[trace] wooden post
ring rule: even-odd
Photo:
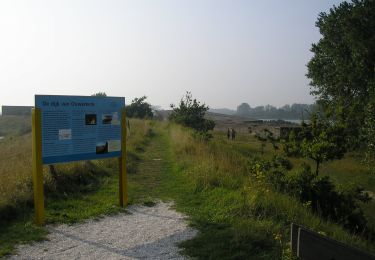
[[[32,165],[33,183],[34,197],[35,219],[35,223],[40,226],[43,225],[45,216],[44,209],[44,189],[43,184],[42,149],[41,126],[41,110],[35,107],[32,111]]]
[[[126,118],[125,107],[121,112],[121,157],[119,157],[119,198],[120,206],[123,207],[127,205],[128,203],[128,196],[127,183],[126,162],[126,136],[127,132],[126,125]]]

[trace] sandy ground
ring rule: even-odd
[[[178,243],[191,238],[196,235],[196,231],[188,227],[184,216],[171,209],[171,204],[159,202],[154,207],[134,206],[130,206],[128,209],[129,214],[124,213],[113,216],[109,216],[99,220],[91,220],[82,224],[51,226],[47,227],[50,232],[46,241],[36,243],[29,245],[22,245],[17,248],[16,253],[8,259],[187,259],[179,253]]]

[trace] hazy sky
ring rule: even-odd
[[[0,105],[34,105],[34,94],[90,95],[101,90],[112,96],[124,96],[129,103],[134,97],[147,96],[150,103],[168,108],[170,103],[177,103],[188,89],[193,95],[213,108],[225,107],[235,108],[243,101],[253,106],[267,104],[279,106],[289,103],[310,103],[314,100],[309,94],[306,64],[312,56],[309,50],[313,42],[317,42],[320,36],[315,24],[318,13],[342,2],[331,0],[289,0],[283,1],[221,0],[138,0],[128,1],[122,0],[80,1],[0,0]]]

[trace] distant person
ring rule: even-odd
[[[232,127],[231,132],[231,136],[232,140],[235,140],[236,134],[236,132]]]
[[[231,131],[228,127],[227,134],[228,141],[230,139],[231,135]]]

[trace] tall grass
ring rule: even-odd
[[[27,201],[31,196],[31,134],[25,134],[27,135],[10,137],[3,139],[0,143],[0,209],[8,204],[18,203],[22,201]]]
[[[328,176],[334,183],[337,188],[342,188],[342,186],[349,186],[349,185],[361,187],[370,192],[375,193],[375,165],[367,165],[362,162],[364,156],[363,151],[356,151],[345,154],[343,159],[325,162],[321,166],[320,174],[323,176]],[[282,145],[279,150],[275,151],[270,143],[267,143],[262,156],[261,153],[261,142],[252,136],[250,135],[240,134],[235,142],[231,142],[227,144],[230,148],[229,149],[238,151],[244,156],[253,156],[255,155],[265,159],[270,159],[274,154],[283,155]],[[361,204],[361,206],[364,211],[369,227],[373,230],[375,230],[375,201],[373,200],[368,203]],[[288,158],[294,166],[298,166],[304,163],[309,164],[314,171],[315,168],[315,163],[311,160],[304,158]],[[226,136],[222,133],[215,133],[215,140],[223,142],[226,140]]]
[[[110,214],[122,211],[118,204],[118,158],[100,160],[58,164],[54,165],[54,171],[51,172],[48,166],[43,167],[45,197],[46,217],[46,223],[72,223],[105,214]],[[45,239],[46,229],[33,225],[33,202],[31,164],[31,134],[21,135],[13,132],[0,142],[0,253],[0,258],[5,255],[11,253],[16,244]],[[136,172],[137,166],[136,161],[152,135],[151,127],[152,121],[130,120],[131,130],[127,137],[128,168],[129,172]]]
[[[352,235],[339,226],[312,213],[308,205],[304,205],[294,198],[273,190],[262,178],[262,173],[250,174],[249,161],[257,157],[267,159],[282,152],[273,150],[271,145],[267,145],[262,157],[260,144],[254,137],[239,134],[236,141],[228,141],[224,135],[215,134],[213,139],[208,142],[199,138],[189,130],[176,125],[167,126],[154,121],[131,120],[127,144],[128,169],[131,189],[137,194],[176,199],[176,207],[183,211],[191,217],[193,225],[201,231],[197,237],[182,244],[185,252],[191,256],[203,259],[228,258],[251,258],[276,259],[288,257],[290,222],[296,222],[328,236],[372,252],[375,251],[374,245],[358,236]],[[88,162],[80,162],[55,165],[56,174],[52,175],[48,167],[43,168],[45,180],[47,215],[48,222],[73,222],[97,215],[118,212],[114,206],[117,202],[117,160],[113,158]],[[0,256],[10,252],[14,243],[39,239],[43,237],[40,229],[31,226],[32,199],[30,134],[18,136],[9,136],[0,143],[0,194]],[[153,162],[156,157],[162,166],[160,170],[148,169],[155,164],[146,164],[142,170],[148,173],[138,172],[138,164],[146,158]],[[13,218],[17,212],[8,210],[21,206],[29,214],[23,222]],[[154,151],[145,149],[151,140],[155,143],[150,146]],[[294,159],[293,164],[298,165],[303,159]],[[5,224],[1,221],[7,216],[11,220]],[[8,241],[10,234],[14,234],[12,240]]]
[[[200,236],[184,244],[186,250],[189,254],[203,259],[206,252],[203,247],[209,247],[207,234],[214,240],[213,236],[218,235],[221,229],[207,230],[204,226],[211,225],[219,225],[227,235],[216,238],[232,244],[232,249],[225,248],[233,253],[234,251],[243,252],[243,256],[262,257],[284,257],[289,254],[288,249],[290,223],[296,222],[318,232],[346,243],[357,246],[365,250],[374,252],[375,248],[372,242],[351,234],[344,230],[341,226],[323,219],[312,213],[308,205],[301,204],[299,200],[274,190],[263,181],[261,174],[256,175],[250,174],[247,161],[256,155],[261,156],[257,147],[258,143],[251,136],[248,144],[245,136],[240,136],[237,141],[229,141],[221,136],[217,136],[209,142],[197,139],[186,129],[174,125],[170,129],[170,135],[173,143],[174,155],[180,170],[190,181],[194,192],[199,198],[198,206],[187,211],[193,214],[198,227],[201,231]],[[281,151],[273,151],[270,145],[264,158]],[[224,254],[220,246],[214,249]]]
[[[14,134],[10,133],[8,137],[0,141],[0,220],[10,219],[15,218],[16,210],[24,207],[31,208],[33,199],[32,184],[31,149],[31,134],[19,135],[15,132]],[[99,181],[100,177],[104,176],[117,169],[118,163],[116,158],[112,158],[87,162],[78,162],[58,164],[54,166],[55,174],[51,174],[49,166],[43,166],[43,171],[46,196],[59,197],[75,192],[88,192],[94,190]],[[128,165],[127,164],[128,171],[133,172],[136,170],[136,161],[138,157],[137,153],[141,151],[147,141],[146,136],[150,134],[150,121],[131,119],[130,124],[131,128],[128,132],[127,141]]]
[[[31,117],[29,116],[0,116],[0,136],[4,136],[15,135],[17,136],[25,134],[31,132]]]

